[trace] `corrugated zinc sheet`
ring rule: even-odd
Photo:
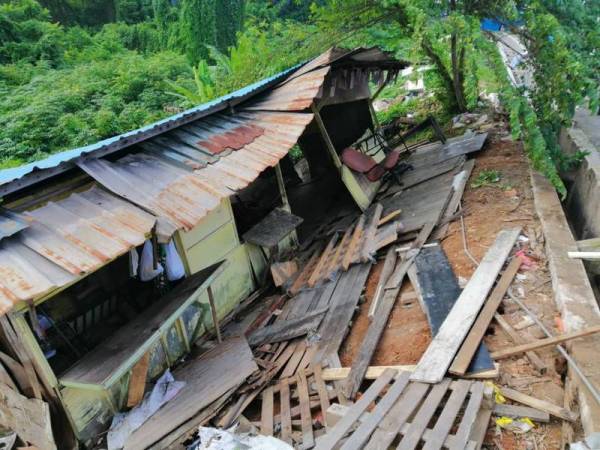
[[[50,202],[39,208],[23,214],[30,226],[17,234],[0,242],[0,314],[5,314],[17,301],[28,301],[71,282],[79,276],[95,271],[111,260],[125,253],[131,248],[142,244],[153,228],[156,220],[152,215],[98,187],[94,186],[86,191],[72,194],[66,198],[56,202]]]
[[[181,127],[178,131],[164,134],[159,143],[142,146],[143,150],[113,162],[102,159],[90,159],[80,162],[79,166],[98,182],[111,191],[157,216],[157,234],[161,242],[166,242],[177,229],[191,230],[212,210],[219,206],[222,199],[249,185],[266,168],[275,166],[289,151],[312,119],[312,114],[240,111],[236,116],[216,115],[210,119]],[[213,150],[218,146],[220,150],[216,159]]]
[[[7,237],[11,236],[28,227],[28,224],[24,217],[20,215],[2,208],[0,208],[0,240]]]

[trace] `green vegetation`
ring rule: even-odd
[[[471,188],[477,188],[489,186],[496,183],[500,182],[502,175],[500,171],[496,170],[482,170],[477,176],[471,184]]]
[[[404,100],[403,80],[384,89],[379,98],[394,100],[390,108],[378,115],[383,123],[411,113],[417,120],[432,112],[443,121],[458,113],[479,108],[481,91],[498,92],[510,114],[514,136],[523,138],[534,167],[543,171],[564,194],[558,171],[577,162],[577,158],[567,158],[556,145],[559,129],[570,122],[576,105],[589,99],[593,105],[597,104],[600,37],[598,2],[550,0],[518,1],[514,0],[271,0],[0,0],[0,167],[12,166],[121,133],[222,95],[308,59],[334,44],[348,47],[377,45],[417,65],[429,64],[433,69],[424,72],[425,85],[435,96]],[[480,18],[493,16],[505,20],[522,19],[526,27],[513,30],[521,35],[533,58],[536,85],[532,92],[525,93],[511,86],[494,43],[479,29]]]

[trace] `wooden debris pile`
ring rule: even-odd
[[[462,290],[445,254],[438,241],[445,236],[449,222],[460,216],[459,205],[475,160],[466,160],[466,154],[481,149],[487,135],[475,134],[448,143],[424,146],[409,157],[414,170],[406,174],[401,185],[384,186],[372,206],[363,214],[338,217],[318,230],[316,237],[297,259],[272,265],[275,284],[282,287],[280,295],[272,296],[233,332],[224,329],[225,345],[230,346],[229,355],[209,364],[204,354],[195,365],[215,375],[206,385],[195,380],[197,391],[188,395],[196,401],[173,402],[171,422],[151,422],[152,430],[160,429],[149,444],[158,449],[180,442],[203,423],[226,428],[240,420],[255,426],[262,434],[275,436],[299,449],[386,449],[393,445],[400,449],[481,449],[491,416],[526,417],[546,423],[552,415],[566,421],[576,421],[578,415],[567,409],[505,387],[496,389],[480,380],[499,377],[498,361],[522,353],[541,374],[548,368],[535,350],[600,331],[595,329],[529,342],[498,312],[523,262],[515,250],[521,234],[520,227],[502,230]],[[370,365],[403,285],[409,280],[415,296],[425,313],[434,338],[416,366],[375,367]],[[384,259],[368,314],[370,322],[350,367],[341,367],[338,352],[350,327],[371,268],[378,258]],[[516,344],[514,348],[490,351],[482,340],[493,320]],[[519,405],[494,403],[499,394]],[[235,377],[222,369],[230,364]],[[140,431],[137,436],[153,434]]]

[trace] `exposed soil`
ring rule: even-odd
[[[552,297],[539,222],[536,218],[529,176],[529,167],[520,142],[513,142],[508,135],[505,123],[497,123],[493,129],[484,150],[476,155],[476,164],[463,198],[464,222],[468,248],[474,259],[481,260],[500,229],[521,226],[527,239],[520,243],[533,265],[527,270],[521,270],[512,288],[516,296],[522,296],[527,304],[550,329],[556,330],[558,314]],[[431,341],[428,320],[417,301],[405,307],[397,301],[371,364],[382,365],[416,364]],[[502,360],[500,368],[501,375],[498,383],[563,406],[562,375],[556,371],[558,353],[552,349],[538,350],[538,355],[548,364],[548,372],[542,376],[530,364],[525,356]],[[561,449],[561,422],[553,418],[549,424],[537,424],[533,430],[522,435],[496,428],[492,420],[485,445],[489,448],[516,449]],[[367,314],[383,264],[382,260],[372,269],[366,288],[365,301],[361,306],[348,336],[340,352],[340,358],[343,366],[350,366],[369,325]],[[457,276],[468,279],[476,268],[464,250],[460,220],[451,224],[442,245]],[[485,340],[491,352],[515,344],[493,323]],[[500,182],[474,189],[470,184],[484,170],[498,170],[501,174]],[[516,305],[505,303],[501,311],[512,326],[520,322],[526,317]],[[535,325],[520,331],[524,338],[530,339],[544,337]],[[411,290],[407,282],[402,291]]]

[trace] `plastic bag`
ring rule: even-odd
[[[155,278],[163,272],[163,267],[158,262],[156,270],[154,267],[154,259],[152,242],[150,240],[146,240],[143,247],[139,265],[139,277],[141,281],[149,281]]]
[[[165,253],[166,257],[166,276],[169,281],[175,281],[180,279],[185,276],[185,269],[182,261],[180,257],[172,240],[167,244],[162,244],[162,247]]]

